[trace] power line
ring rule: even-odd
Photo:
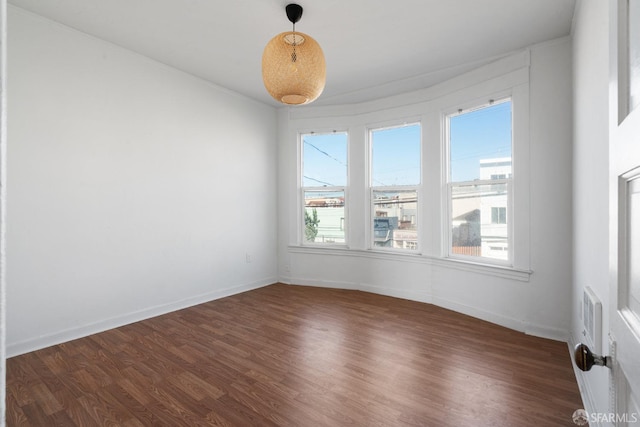
[[[327,186],[334,186],[333,184],[323,181],[317,179],[304,175],[304,179],[306,179],[314,181]]]
[[[310,146],[327,157],[333,160],[346,167],[347,166],[345,163],[338,159],[332,156],[328,153],[322,150],[313,144],[305,140],[303,140],[304,144],[306,144]]]

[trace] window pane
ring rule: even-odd
[[[504,207],[492,207],[491,209],[492,219],[492,223],[495,224],[506,224],[506,208]]]
[[[452,187],[452,199],[451,203],[452,215],[452,253],[473,256],[479,256],[503,260],[508,260],[507,191],[507,183],[486,185],[460,185]]]
[[[473,111],[449,117],[450,169],[451,182],[461,182],[482,179],[502,179],[511,177],[512,135],[511,101],[499,103]]]
[[[373,191],[374,222],[373,226],[374,242],[374,246],[379,247],[386,247],[404,249],[417,250],[417,191]]]
[[[305,224],[303,241],[308,243],[312,242],[317,243],[345,243],[345,226],[344,191],[338,191],[323,192],[315,191],[305,191],[304,195],[305,199],[305,209],[304,216]]]
[[[372,144],[372,186],[416,185],[420,184],[420,149],[421,135],[419,123],[408,126],[376,130],[371,132]]]
[[[302,135],[303,149],[303,187],[339,186],[342,187],[346,186],[347,180],[347,133],[333,133],[331,134],[308,134]]]

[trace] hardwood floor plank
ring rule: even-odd
[[[56,427],[73,427],[77,425],[75,422],[68,414],[65,410],[64,410],[51,414],[48,418],[48,422],[47,426]]]
[[[34,396],[36,401],[45,414],[50,415],[62,410],[62,407],[53,394],[47,387],[43,382],[34,386],[30,390],[31,394]]]
[[[30,425],[35,426],[47,426],[51,424],[51,422],[49,418],[39,406],[36,402],[22,406],[21,408],[27,419]]]
[[[7,359],[7,425],[12,426],[264,426],[457,426],[464,425],[495,426],[535,425],[571,426],[571,413],[582,406],[566,343],[537,338],[427,304],[361,292],[275,284],[23,355]]]
[[[28,388],[23,381],[14,380],[6,385],[6,391],[8,396],[11,400],[15,402],[17,407],[21,407],[34,402],[34,395],[30,392]]]
[[[198,401],[208,397],[214,399],[216,399],[225,393],[217,387],[197,376],[190,371],[186,371],[176,377],[170,378],[170,382],[177,388],[188,394]]]
[[[29,420],[22,407],[30,403],[19,404],[18,401],[10,390],[8,390],[6,398],[6,402],[5,415],[7,425],[18,426],[30,427],[32,425]]]
[[[60,400],[64,405],[64,410],[67,415],[73,422],[75,426],[93,426],[98,425],[96,422],[84,408],[82,404],[76,399],[71,400],[67,402],[68,401]]]
[[[105,426],[120,425],[125,421],[131,417],[118,413],[118,408],[114,408],[112,404],[108,400],[104,399],[104,395],[96,393],[88,393],[77,399],[79,403],[86,412],[90,415],[93,420],[92,425]]]
[[[159,406],[155,400],[145,392],[139,389],[127,379],[119,380],[117,385],[111,385],[109,390],[113,397],[119,401],[123,405],[134,415],[136,420],[144,425],[171,425],[171,417],[166,416],[164,410],[158,410]]]
[[[243,404],[226,393],[225,395],[212,402],[212,411],[219,414],[229,421],[235,426],[254,426],[269,427],[278,426],[276,424]]]

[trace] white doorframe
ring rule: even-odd
[[[613,361],[610,390],[611,411],[617,417],[613,420],[607,420],[609,425],[621,426],[640,425],[640,407],[637,402],[640,395],[640,306],[637,302],[640,297],[640,266],[636,266],[640,243],[640,107],[631,111],[630,93],[633,86],[630,81],[633,58],[640,57],[640,54],[630,54],[631,38],[629,19],[629,0],[610,0],[610,80],[609,155],[610,159],[609,176],[609,226],[610,242],[609,249],[610,331],[610,351]],[[640,30],[640,22],[633,21],[633,27]]]
[[[7,140],[6,123],[7,119],[6,104],[6,71],[7,18],[7,13],[6,0],[0,0],[0,426],[5,426],[6,364],[6,255],[5,251],[6,235],[6,166]]]

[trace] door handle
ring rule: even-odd
[[[599,366],[604,366],[612,369],[612,361],[611,357],[607,356],[602,356],[595,354],[591,351],[587,345],[581,343],[576,346],[574,350],[574,359],[577,367],[583,371],[589,371],[594,365]]]

